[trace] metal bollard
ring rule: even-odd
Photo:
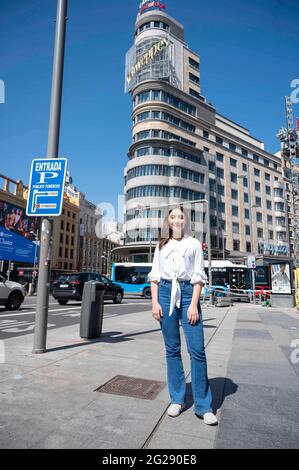
[[[97,281],[87,281],[84,285],[81,309],[80,328],[80,338],[92,339],[100,337],[102,332],[103,313],[104,301],[104,285]]]

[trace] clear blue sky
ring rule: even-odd
[[[253,135],[264,141],[268,151],[275,151],[280,147],[275,135],[280,126],[285,123],[284,108],[284,96],[290,93],[290,81],[299,77],[299,0],[183,0],[165,0],[167,12],[185,26],[186,40],[190,48],[201,55],[201,91],[215,106],[218,112],[247,127]],[[69,156],[69,167],[75,183],[92,202],[99,203],[105,201],[117,204],[117,195],[123,193],[123,169],[127,160],[127,151],[131,141],[131,97],[124,94],[124,60],[126,51],[133,43],[134,24],[139,4],[138,0],[69,0],[62,120],[61,127],[60,156]],[[54,36],[55,28],[56,0],[0,0],[0,77],[6,84],[6,104],[0,104],[0,172],[28,183],[31,158],[46,156]],[[299,116],[299,105],[295,105],[295,113]]]

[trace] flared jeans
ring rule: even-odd
[[[187,347],[191,363],[191,383],[195,414],[202,415],[207,412],[212,412],[212,396],[207,374],[207,363],[204,342],[204,335],[200,300],[198,303],[198,309],[199,319],[193,326],[189,323],[187,315],[188,309],[191,303],[193,292],[193,285],[188,281],[180,281],[181,293],[181,300],[179,309],[176,305],[171,316],[169,314],[171,291],[172,283],[161,278],[158,288],[158,301],[162,309],[163,314],[160,323],[165,345],[167,366],[167,379],[169,392],[172,404],[181,404],[185,403],[186,395],[186,383],[184,370],[181,355],[180,322],[182,326],[186,340]]]

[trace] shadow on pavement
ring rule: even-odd
[[[113,331],[102,334],[99,338],[84,341],[82,338],[82,342],[54,348],[47,349],[47,352],[52,352],[61,350],[65,350],[78,347],[87,346],[92,344],[101,343],[117,343],[127,341],[134,339],[134,337],[146,334],[155,332],[160,331],[160,328],[151,330],[143,331],[138,333],[126,334],[122,335],[122,332],[117,331]]]
[[[212,407],[215,414],[219,408],[220,409],[226,397],[233,394],[237,392],[238,387],[236,383],[235,383],[230,379],[226,377],[218,377],[209,379],[212,395]],[[186,410],[192,407],[194,403],[192,393],[192,387],[190,382],[186,384]]]

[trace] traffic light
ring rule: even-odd
[[[202,249],[204,258],[208,253],[208,245],[206,243],[202,243]]]

